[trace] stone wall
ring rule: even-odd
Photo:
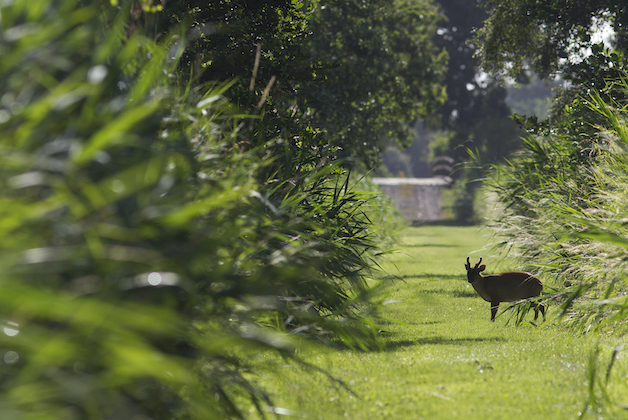
[[[442,190],[449,187],[451,183],[451,179],[446,177],[435,177],[433,178],[373,178],[373,182],[378,185],[385,194],[392,198],[401,213],[405,219],[411,222],[420,221],[435,221],[442,220],[441,209],[441,196]]]

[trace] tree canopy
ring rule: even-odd
[[[449,64],[445,82],[448,98],[439,110],[442,120],[442,128],[450,130],[451,136],[447,150],[439,151],[454,156],[459,163],[468,157],[467,149],[477,151],[484,162],[496,162],[505,158],[520,145],[519,137],[520,133],[515,124],[510,118],[510,110],[506,102],[507,92],[499,78],[481,73],[480,62],[476,56],[477,46],[471,42],[474,30],[482,24],[487,15],[485,10],[479,7],[477,1],[453,0],[438,1],[445,19],[439,23],[438,35],[435,41],[438,46],[447,49],[449,57]]]
[[[235,84],[226,94],[236,104],[245,109],[255,109],[264,96],[267,133],[257,132],[265,139],[271,133],[292,133],[297,126],[303,133],[313,130],[324,132],[331,157],[354,157],[370,166],[375,165],[384,139],[391,139],[406,144],[409,138],[408,124],[415,120],[428,118],[446,97],[442,83],[447,61],[447,54],[434,46],[432,39],[439,16],[433,4],[429,0],[364,1],[354,0],[340,2],[321,0],[303,2],[283,1],[258,3],[241,0],[232,0],[218,4],[203,2],[168,2],[159,16],[149,18],[158,32],[181,22],[190,22],[192,39],[184,53],[183,66],[199,81],[216,81],[235,80]],[[250,82],[254,73],[256,84]]]
[[[578,58],[590,48],[592,36],[600,22],[609,21],[615,33],[615,47],[620,50],[628,49],[628,3],[611,0],[592,0],[580,1],[560,0],[551,2],[540,0],[489,0],[482,5],[489,10],[489,16],[482,28],[478,31],[476,39],[483,67],[492,74],[506,74],[516,77],[524,70],[531,69],[541,77],[555,74],[562,70],[570,57]]]
[[[408,125],[417,119],[429,119],[445,98],[445,89],[442,84],[447,62],[447,52],[433,44],[432,40],[439,17],[437,10],[430,2],[422,0],[397,0],[393,2],[378,0],[374,1],[318,2],[309,25],[311,33],[307,41],[308,53],[320,67],[324,82],[303,84],[298,98],[301,109],[311,109],[310,123],[327,131],[331,142],[344,149],[343,155],[360,155],[371,165],[377,161],[377,154],[385,141],[392,139],[408,146],[410,138]]]

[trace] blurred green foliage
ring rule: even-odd
[[[478,27],[482,26],[489,14],[477,1],[457,0],[439,0],[440,9],[445,18],[440,22],[435,41],[436,45],[448,51],[449,61],[445,81],[447,88],[447,99],[439,109],[441,128],[450,131],[448,140],[430,146],[436,156],[445,155],[453,157],[459,164],[468,160],[467,149],[471,149],[477,152],[484,163],[493,163],[502,161],[521,146],[520,138],[521,132],[510,118],[511,110],[507,102],[507,91],[504,85],[504,80],[497,75],[482,73],[480,67],[481,63],[478,54],[480,45],[472,41]],[[482,172],[462,171],[453,174],[457,177],[474,179],[483,176]],[[473,194],[474,187],[465,187],[465,194]]]
[[[477,31],[475,42],[479,47],[479,55],[485,70],[494,74],[498,73],[518,77],[523,71],[531,70],[542,78],[562,72],[565,66],[585,58],[592,45],[592,39],[602,27],[601,23],[607,22],[614,33],[614,46],[619,50],[625,50],[628,45],[627,18],[627,4],[611,0],[585,1],[574,2],[567,0],[560,0],[549,2],[541,0],[490,0],[482,3],[488,10],[489,15],[482,28]]]
[[[507,101],[507,93],[503,78],[481,71],[478,53],[480,46],[473,41],[477,28],[481,26],[489,15],[478,1],[458,0],[438,0],[439,11],[443,16],[433,39],[436,46],[446,51],[448,56],[448,66],[444,81],[448,97],[437,110],[439,120],[430,133],[429,148],[432,158],[438,156],[448,156],[453,158],[456,164],[450,176],[455,180],[456,186],[446,194],[452,195],[451,211],[456,221],[463,224],[479,223],[480,217],[476,210],[482,204],[478,197],[478,190],[482,183],[477,180],[484,178],[486,172],[484,165],[502,162],[521,146],[521,131],[510,117],[512,111]],[[481,165],[467,165],[470,160],[468,150],[472,150]]]
[[[434,3],[424,0],[407,0],[335,1],[317,0],[308,25],[312,33],[307,37],[306,52],[317,63],[316,75],[325,79],[322,83],[300,83],[301,96],[296,98],[299,110],[310,111],[312,124],[326,131],[333,144],[340,148],[338,156],[351,157],[365,163],[371,169],[379,160],[379,152],[391,141],[405,148],[410,145],[412,138],[411,124],[418,120],[432,120],[435,112],[447,97],[443,83],[448,59],[447,52],[434,44],[433,39],[440,16]]]
[[[446,97],[442,83],[447,60],[447,53],[433,45],[432,39],[439,16],[432,2],[428,0],[363,1],[353,0],[339,2],[323,0],[255,2],[240,0],[213,2],[172,0],[167,2],[163,11],[155,15],[143,14],[139,19],[145,27],[157,34],[183,22],[189,23],[188,42],[181,61],[182,73],[204,82],[234,80],[234,86],[226,94],[233,103],[244,109],[264,108],[265,117],[249,138],[250,145],[259,145],[280,133],[299,133],[300,144],[307,148],[316,148],[329,159],[342,159],[342,165],[350,166],[358,162],[370,170],[379,162],[378,152],[391,140],[408,146],[410,136],[408,125],[418,119],[428,119]],[[325,133],[325,143],[309,140],[311,132]],[[293,140],[284,138],[287,144]]]
[[[256,354],[270,349],[298,363],[292,344],[300,338],[364,349],[377,347],[376,306],[370,302],[376,242],[371,230],[373,206],[364,206],[367,196],[354,190],[350,174],[329,162],[321,133],[311,128],[273,135],[262,103],[252,108],[236,106],[225,97],[237,79],[203,83],[181,75],[181,60],[189,59],[187,46],[192,45],[184,26],[173,25],[156,39],[143,27],[148,11],[160,11],[154,3],[59,0],[32,2],[17,0],[0,5],[0,323],[0,403],[3,419],[239,418],[253,405],[261,414],[272,402],[254,380]]]

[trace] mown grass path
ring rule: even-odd
[[[508,269],[504,266],[496,268],[497,258],[490,256],[490,251],[478,253],[489,241],[489,233],[474,227],[416,227],[406,229],[398,252],[389,258],[382,267],[404,280],[395,282],[389,293],[384,315],[397,321],[382,326],[387,345],[385,351],[371,352],[325,349],[306,349],[300,354],[304,359],[325,369],[346,382],[356,394],[351,394],[321,376],[290,368],[281,373],[281,383],[274,382],[273,388],[288,397],[279,397],[276,405],[292,410],[285,412],[319,419],[509,419],[577,419],[587,400],[587,360],[598,338],[593,337],[581,338],[547,323],[536,326],[527,324],[517,327],[506,324],[506,314],[491,323],[489,307],[466,282],[464,263],[468,255],[476,259],[482,254],[489,273]],[[549,317],[555,316],[556,308],[549,307]]]

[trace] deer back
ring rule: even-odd
[[[483,276],[479,272],[472,284],[475,289],[484,300],[491,302],[510,302],[533,297],[539,296],[543,288],[542,282],[531,274],[526,272],[505,272],[497,274]]]

